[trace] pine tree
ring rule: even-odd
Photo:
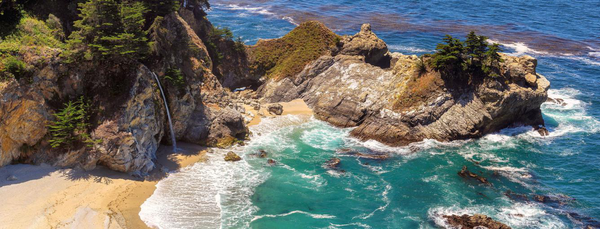
[[[84,142],[89,144],[95,142],[91,140],[91,136],[87,133],[89,117],[88,115],[89,105],[82,96],[80,99],[74,102],[70,101],[66,103],[64,108],[54,115],[56,119],[52,124],[48,126],[51,137],[49,141],[51,146],[54,148],[66,146],[68,147],[72,146],[74,142],[79,141]]]
[[[149,45],[146,37],[147,33],[143,29],[145,20],[143,15],[148,11],[142,2],[138,2],[124,1],[119,3],[114,0],[89,0],[88,2],[79,4],[80,14],[80,20],[74,22],[74,26],[78,29],[70,36],[69,45],[80,58],[82,53],[86,59],[92,59],[94,58],[119,62],[126,62],[142,58],[148,54],[149,50]]]

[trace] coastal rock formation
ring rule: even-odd
[[[509,229],[512,228],[506,225],[500,222],[496,221],[489,217],[485,215],[477,214],[470,216],[465,214],[461,216],[454,215],[444,216],[447,220],[448,224],[458,228],[472,229],[477,228],[500,229]]]
[[[158,22],[152,33],[157,49],[157,55],[161,56],[161,63],[156,66],[162,66],[155,71],[161,76],[174,71],[180,71],[183,77],[184,85],[178,85],[172,82],[165,82],[169,104],[171,111],[176,139],[204,145],[221,147],[233,144],[236,138],[243,138],[248,132],[241,114],[229,108],[223,108],[218,105],[219,102],[228,100],[228,95],[216,76],[212,73],[213,63],[205,44],[185,20],[177,12],[173,12]],[[187,16],[188,20],[193,20],[188,10],[182,10],[182,14]]]
[[[177,140],[211,146],[226,147],[246,138],[248,131],[240,111],[223,105],[231,103],[231,92],[222,86],[223,80],[213,74],[214,63],[203,40],[209,31],[205,28],[196,30],[205,33],[200,35],[190,26],[189,21],[199,28],[208,25],[206,18],[196,19],[188,8],[157,18],[150,28],[150,36],[154,43],[152,60],[144,64],[139,63],[116,65],[82,61],[78,63],[66,63],[59,54],[61,49],[52,49],[53,52],[44,56],[48,61],[31,66],[29,79],[16,80],[11,78],[0,80],[0,166],[15,162],[30,163],[46,163],[63,167],[78,167],[90,170],[101,164],[113,170],[140,175],[146,174],[155,167],[153,160],[161,142],[170,142],[166,109],[154,73],[163,85],[174,124],[174,130]],[[55,121],[53,114],[64,108],[63,104],[82,96],[90,99],[92,110],[88,130],[91,144],[80,142],[68,147],[52,148],[49,143],[48,125]],[[236,72],[248,71],[242,64],[238,64]]]
[[[350,133],[361,140],[373,139],[390,145],[399,146],[427,139],[446,141],[460,139],[476,138],[512,125],[544,126],[540,106],[547,98],[547,91],[550,85],[546,78],[534,72],[538,61],[529,56],[517,57],[502,55],[504,61],[500,67],[500,76],[496,78],[489,77],[476,84],[461,85],[447,81],[437,72],[426,66],[425,71],[417,66],[422,60],[416,56],[409,56],[396,53],[389,53],[383,56],[389,56],[389,68],[378,59],[376,66],[371,63],[385,50],[381,45],[381,40],[372,34],[368,26],[364,26],[362,31],[352,37],[360,38],[356,44],[351,42],[340,42],[336,48],[307,65],[299,74],[280,79],[270,79],[258,89],[265,102],[285,102],[301,98],[313,109],[317,118],[341,127],[357,127]],[[354,47],[371,48],[372,52],[346,51],[342,50],[361,50]]]

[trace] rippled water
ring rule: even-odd
[[[477,140],[444,143],[425,141],[408,147],[392,148],[373,141],[360,142],[348,136],[349,129],[334,128],[323,122],[308,117],[286,116],[266,120],[250,129],[255,133],[253,139],[247,146],[234,149],[246,160],[236,163],[222,162],[223,150],[211,155],[208,162],[192,166],[161,181],[156,192],[142,207],[141,218],[152,225],[168,228],[434,228],[444,224],[441,214],[480,213],[486,214],[515,228],[577,228],[600,219],[600,104],[598,93],[600,89],[600,2],[596,1],[528,1],[524,2],[488,1],[406,1],[395,3],[388,1],[309,0],[305,1],[277,0],[246,1],[232,0],[213,0],[209,18],[215,25],[229,27],[251,45],[259,39],[280,37],[304,20],[319,19],[341,34],[352,34],[358,31],[361,23],[371,23],[375,32],[388,43],[391,50],[408,54],[420,54],[432,52],[445,33],[462,36],[473,29],[504,45],[505,52],[517,55],[526,54],[539,58],[538,72],[546,76],[553,84],[548,96],[565,100],[566,106],[545,103],[542,108],[546,123],[552,134],[548,137],[540,137],[528,128],[510,128]],[[341,148],[392,153],[393,157],[385,161],[375,161],[337,154],[335,150]],[[561,199],[563,203],[522,202],[509,199],[505,194],[508,189],[516,193],[546,195]],[[471,171],[487,177],[493,186],[485,186],[460,178],[456,173],[466,164]],[[341,168],[344,172],[327,170],[322,164],[333,156],[341,158]],[[277,161],[277,166],[268,166],[266,160],[251,155],[262,149],[269,153],[268,157]]]

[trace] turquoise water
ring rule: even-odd
[[[443,34],[463,35],[473,28],[503,44],[506,52],[516,55],[529,54],[539,59],[538,71],[552,82],[549,97],[565,99],[566,106],[546,103],[542,106],[545,121],[551,132],[550,137],[542,137],[525,127],[512,128],[474,140],[444,143],[428,140],[405,147],[391,148],[373,141],[361,142],[348,136],[350,129],[339,129],[309,117],[287,116],[264,120],[261,124],[250,128],[255,134],[247,146],[231,149],[244,156],[244,161],[236,163],[222,162],[223,150],[210,155],[207,163],[198,164],[173,174],[159,183],[157,191],[142,207],[141,218],[150,224],[164,228],[434,228],[444,225],[441,214],[484,213],[515,228],[579,228],[589,224],[596,224],[600,217],[600,104],[598,96],[600,89],[600,3],[596,1],[561,2],[533,1],[508,3],[504,1],[405,1],[392,4],[387,1],[310,0],[301,2],[286,0],[257,1],[249,4],[241,1],[213,0],[209,18],[215,25],[228,26],[250,44],[258,39],[280,37],[294,28],[294,24],[306,19],[320,19],[341,34],[354,34],[363,22],[370,22],[378,35],[388,43],[390,49],[407,54],[431,53]],[[545,195],[560,199],[561,203],[546,203],[512,200],[504,194],[508,189],[516,193]],[[363,152],[389,153],[393,157],[384,161],[369,160],[336,153],[340,149],[348,148]],[[493,184],[488,187],[456,175],[463,165],[488,179]],[[332,157],[340,157],[340,170],[328,170],[323,164]],[[263,149],[278,163],[270,167],[266,160],[252,155]]]

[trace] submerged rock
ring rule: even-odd
[[[283,112],[283,106],[280,104],[270,104],[272,105],[268,105],[268,112],[273,115],[281,115]]]
[[[390,155],[389,154],[381,153],[361,153],[363,152],[354,151],[350,149],[340,149],[336,151],[338,152],[336,153],[350,156],[354,156],[360,158],[375,160],[385,160],[389,159]]]
[[[8,181],[15,181],[19,179],[15,176],[13,175],[12,175],[10,176],[9,176],[5,179]]]
[[[267,152],[264,150],[259,150],[259,157],[262,158],[266,158],[267,156]]]
[[[442,216],[447,219],[447,223],[455,227],[462,228],[477,228],[498,229],[510,229],[512,228],[500,222],[496,221],[489,217],[485,215],[479,214],[475,214],[471,216],[465,214],[461,216],[454,215],[450,215]]]
[[[342,161],[338,158],[334,158],[336,157],[330,159],[325,163],[325,167],[328,169],[337,169],[339,166],[341,162]]]
[[[474,179],[484,184],[490,185],[486,178],[480,176],[474,173],[473,173],[467,169],[467,166],[463,166],[461,170],[461,171],[458,172],[458,175],[464,178],[469,178]]]
[[[242,158],[238,156],[238,155],[231,151],[227,153],[224,158],[225,161],[231,161],[233,162],[242,160]]]

